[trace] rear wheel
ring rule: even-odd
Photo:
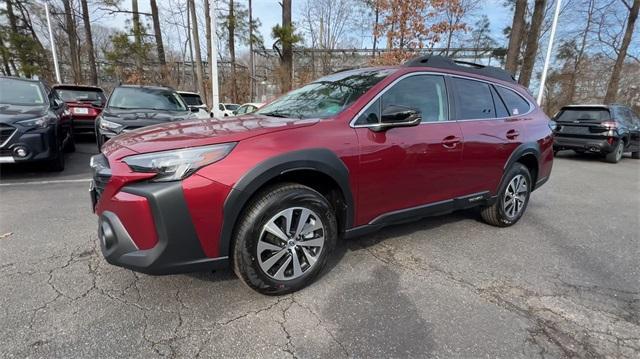
[[[605,160],[610,163],[618,163],[622,158],[622,157],[624,150],[624,142],[620,140],[617,144],[613,151],[605,156]]]
[[[525,211],[529,200],[532,184],[531,176],[527,167],[519,163],[515,163],[506,174],[504,182],[501,186],[497,200],[493,205],[485,207],[481,209],[481,216],[486,223],[496,226],[503,227],[507,227],[513,225],[521,218]]]
[[[282,184],[267,189],[256,196],[241,216],[234,236],[233,261],[234,271],[243,282],[253,289],[263,294],[278,295],[296,291],[310,284],[323,268],[330,253],[334,247],[337,237],[337,222],[331,206],[321,194],[308,187],[296,184]]]

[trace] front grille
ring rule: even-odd
[[[96,197],[98,201],[111,177],[111,172],[107,158],[103,154],[99,154],[92,157],[90,163],[91,167],[93,171],[93,187],[95,191]]]
[[[0,147],[3,147],[5,144],[14,133],[17,130],[14,127],[6,124],[0,124]]]

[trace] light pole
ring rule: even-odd
[[[537,101],[538,105],[541,105],[542,100],[544,93],[544,89],[550,60],[552,52],[554,39],[561,5],[561,0],[556,0],[556,6],[552,24],[552,26],[546,55],[544,65],[540,82],[539,95],[538,93]]]
[[[50,44],[53,57],[55,71],[56,79],[58,83],[62,83],[59,66],[58,61],[54,35],[53,34],[52,26],[50,18],[48,3],[46,0],[44,3],[48,29],[49,35]]]
[[[210,7],[211,29],[211,44],[212,42],[211,50],[212,52],[211,61],[212,101],[212,106],[211,113],[215,115],[219,110],[219,97],[218,78],[217,55],[216,17],[217,0],[212,0],[212,6]]]

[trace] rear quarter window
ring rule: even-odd
[[[530,107],[529,102],[513,91],[500,86],[496,86],[497,91],[502,98],[509,112],[512,116],[522,115],[530,111]]]

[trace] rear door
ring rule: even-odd
[[[531,104],[512,90],[486,82],[464,78],[452,77],[451,81],[454,85],[455,111],[455,118],[460,125],[464,139],[463,162],[464,173],[460,180],[466,195],[487,192],[493,193],[497,189],[504,171],[504,167],[514,150],[522,143],[525,136],[523,122],[531,119],[530,114]]]

